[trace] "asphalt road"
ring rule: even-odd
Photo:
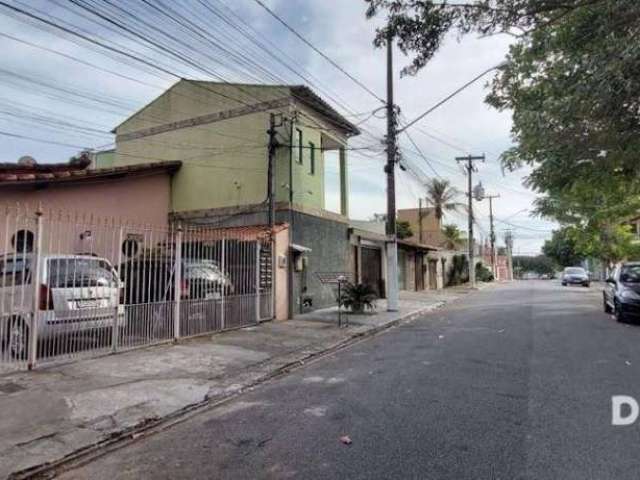
[[[601,311],[600,287],[562,287],[551,281],[528,281],[477,292],[456,304],[341,351],[242,396],[222,408],[203,413],[178,426],[107,455],[82,468],[65,474],[64,479],[244,479],[265,478],[338,479],[581,479],[640,479],[640,422],[626,427],[611,425],[611,395],[626,394],[640,399],[640,326],[619,324]],[[349,435],[353,444],[345,445],[339,437]]]

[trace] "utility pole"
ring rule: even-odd
[[[501,196],[497,194],[495,195],[486,195],[484,197],[489,199],[490,221],[490,250],[492,270],[495,279],[497,280],[497,260],[495,242],[496,244],[496,237],[494,227],[494,220],[493,215],[492,200]]]
[[[468,198],[468,249],[469,277],[470,287],[475,288],[475,274],[474,251],[473,228],[474,217],[473,214],[473,207],[472,178],[472,174],[475,170],[474,161],[485,161],[485,154],[478,156],[469,155],[462,157],[456,157],[456,161],[467,163],[464,167],[467,172],[468,180],[468,190],[467,194]]]
[[[390,32],[387,37],[387,102],[386,106],[387,114],[387,136],[386,140],[387,160],[385,167],[387,186],[387,210],[386,233],[389,238],[386,249],[387,265],[387,311],[398,311],[399,305],[397,244],[396,215],[395,180],[396,146],[396,129],[395,108],[393,96],[393,59],[392,55],[393,37]]]
[[[419,239],[419,243],[422,244],[423,242],[423,215],[422,202],[422,198],[419,198],[418,202],[419,202],[418,213],[418,217]]]
[[[276,138],[276,128],[282,124],[282,114],[277,115],[280,117],[278,124],[276,121],[276,114],[271,113],[270,116],[268,135],[269,136],[268,147],[267,189],[268,207],[268,223],[270,228],[273,228],[275,224],[275,174],[274,169],[275,155],[278,144]]]
[[[507,265],[509,280],[512,281],[514,279],[512,254],[513,248],[513,234],[511,230],[506,230],[504,237],[506,246],[507,254]]]

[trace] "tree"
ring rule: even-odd
[[[452,224],[444,226],[442,230],[443,235],[445,238],[443,245],[443,247],[449,250],[458,250],[459,245],[462,241],[461,233],[457,226]]]
[[[596,252],[608,261],[628,251],[627,235],[619,226],[623,219],[640,209],[640,162],[636,159],[640,146],[640,48],[636,33],[640,17],[640,1],[629,0],[480,0],[467,4],[450,4],[426,0],[368,0],[368,17],[384,12],[388,14],[387,26],[378,30],[374,44],[380,46],[386,43],[387,34],[391,33],[404,53],[413,55],[412,63],[403,70],[403,74],[416,74],[437,51],[446,33],[456,29],[460,35],[477,32],[483,35],[506,33],[515,37],[504,65],[499,68],[486,101],[498,110],[512,110],[515,146],[502,155],[503,165],[510,170],[526,165],[532,169],[525,183],[541,194],[536,204],[536,213],[576,229],[581,251]]]
[[[555,231],[554,231],[550,240],[546,240],[542,248],[543,254],[554,261],[558,266],[563,267],[579,265],[585,257],[579,253],[576,243],[574,231],[569,226]]]
[[[531,272],[540,275],[553,275],[556,270],[556,264],[553,259],[545,255],[539,255],[535,256],[513,256],[513,262],[514,268],[519,272],[525,273],[526,272]]]
[[[427,193],[426,198],[427,203],[433,207],[434,211],[434,215],[438,221],[440,223],[446,211],[456,211],[460,208],[464,207],[463,203],[455,202],[460,193],[455,187],[451,186],[449,181],[433,178],[426,186]]]
[[[401,220],[396,221],[397,239],[403,239],[408,238],[413,236],[413,232],[410,223],[407,221]]]

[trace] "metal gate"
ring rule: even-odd
[[[266,227],[222,228],[169,225],[158,227],[59,211],[40,211],[14,207],[2,209],[0,222],[0,372],[35,366],[42,363],[94,356],[171,341],[182,338],[252,325],[273,317],[273,295],[272,234]]]

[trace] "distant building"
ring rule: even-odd
[[[413,235],[409,240],[430,245],[441,246],[444,242],[445,238],[442,232],[442,227],[441,223],[436,217],[433,208],[411,209],[399,209],[397,213],[397,219],[401,221],[405,221],[410,224]]]

